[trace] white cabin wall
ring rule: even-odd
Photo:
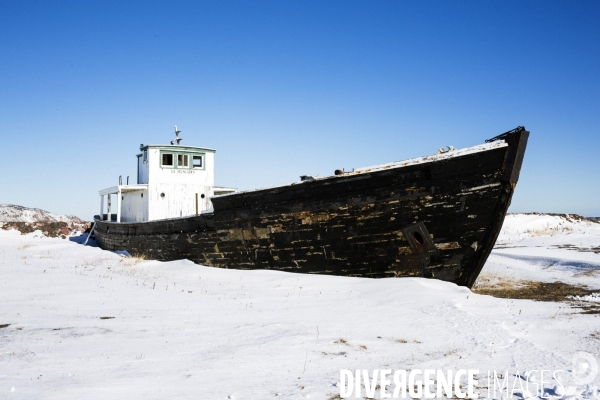
[[[148,172],[148,184],[156,182],[156,176],[157,172],[161,169],[160,166],[160,150],[156,149],[148,149],[148,159],[146,165]],[[152,179],[149,178],[152,177]]]
[[[196,194],[198,194],[198,214],[213,207],[209,199],[212,194],[212,186],[192,184],[170,183],[159,184],[151,185],[149,189],[149,220],[185,217],[196,215]],[[164,193],[164,198],[160,195]],[[204,193],[204,198],[201,197]]]
[[[205,156],[207,181],[207,185],[212,186],[210,187],[214,186],[214,171],[215,171],[214,167],[215,153],[213,152],[207,152]]]
[[[121,209],[121,222],[137,222],[148,221],[148,191],[143,189],[140,190],[130,191],[122,193]]]

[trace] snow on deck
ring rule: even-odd
[[[346,172],[342,175],[335,175],[319,177],[314,175],[314,180],[336,179],[345,176],[350,176],[379,171],[387,169],[398,168],[443,160],[494,149],[498,148],[507,147],[508,145],[504,140],[500,140],[491,143],[487,143],[467,148],[451,150],[443,153],[438,153],[431,155],[377,165],[363,168],[358,168],[350,172]],[[300,182],[295,182],[285,185],[241,191],[211,197],[216,197],[229,196],[261,190],[279,188],[303,183],[308,181],[302,181]]]
[[[0,330],[0,399],[243,399],[336,399],[340,369],[479,369],[483,387],[487,370],[510,371],[512,377],[527,370],[563,370],[561,377],[571,399],[597,396],[598,377],[590,387],[571,382],[572,358],[577,351],[600,354],[598,315],[584,315],[562,303],[501,299],[475,294],[468,289],[444,282],[417,278],[376,279],[307,275],[270,271],[241,271],[202,267],[187,261],[164,262],[137,260],[64,240],[22,235],[15,231],[0,231],[0,325],[11,324]],[[540,230],[567,224],[553,217],[509,215],[499,242],[483,272],[494,268],[515,278],[566,279],[581,283],[598,283],[598,273],[579,275],[578,264],[600,265],[600,255],[552,246],[571,244],[587,249],[600,246],[600,233],[595,225],[573,224],[572,230],[556,230],[552,236]],[[574,266],[543,264],[539,259],[570,260]],[[549,378],[547,396],[552,399],[556,382]]]

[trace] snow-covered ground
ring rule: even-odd
[[[414,278],[372,280],[356,278],[304,275],[270,271],[236,271],[199,266],[188,261],[160,262],[129,258],[67,240],[0,230],[0,328],[0,350],[0,399],[253,399],[286,398],[337,399],[339,394],[340,370],[479,369],[478,393],[487,398],[487,371],[508,372],[509,385],[516,385],[515,399],[525,397],[520,389],[528,375],[531,383],[540,382],[540,373],[524,371],[557,370],[561,386],[546,374],[545,397],[597,398],[600,377],[582,384],[582,364],[572,362],[580,351],[600,361],[600,314],[585,314],[563,302],[503,299],[475,294],[468,289],[440,281]],[[593,251],[600,246],[600,224],[568,221],[559,217],[539,215],[509,215],[496,249],[481,275],[517,280],[562,281],[599,288],[600,254]]]
[[[560,281],[577,285],[585,285],[600,290],[600,223],[588,220],[581,220],[576,216],[561,216],[530,214],[511,214],[506,217],[502,230],[495,247],[485,266],[483,276],[496,274],[517,280],[529,280],[547,282]]]

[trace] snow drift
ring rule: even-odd
[[[572,399],[597,397],[600,377],[587,384],[578,383],[573,374],[577,353],[600,354],[598,314],[587,314],[565,302],[538,302],[480,295],[450,283],[419,278],[377,279],[295,274],[275,271],[244,271],[203,267],[187,261],[160,262],[126,257],[59,239],[0,229],[0,399],[104,399],[108,398],[249,399],[281,398],[330,400],[339,398],[340,370],[408,369],[479,369],[480,397],[486,397],[487,371],[509,371],[510,382],[535,382],[544,389],[537,396]],[[548,266],[529,257],[551,258],[600,265],[600,254],[559,247],[568,244],[587,250],[600,246],[600,225],[574,221],[573,229],[540,234],[524,233],[528,228],[564,226],[561,217],[547,216],[509,215],[499,244],[483,271],[491,269],[516,279],[568,280],[579,285],[600,285],[598,274],[559,264]],[[562,388],[552,376],[540,383],[538,371],[542,370],[561,371]],[[597,294],[572,301],[596,303]],[[513,399],[528,397],[531,393],[517,390]]]

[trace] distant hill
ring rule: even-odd
[[[502,242],[518,240],[528,237],[548,236],[552,236],[564,234],[582,233],[591,234],[590,232],[599,232],[600,225],[600,221],[596,219],[583,217],[576,214],[557,214],[532,212],[530,213],[524,213],[508,214],[505,219],[496,246],[502,246]]]
[[[562,218],[571,222],[578,221],[585,221],[600,222],[600,217],[586,217],[576,214],[567,214],[551,213],[529,212],[523,213],[508,213],[508,215],[527,215],[542,216],[546,216],[557,217]]]
[[[44,210],[33,208],[29,208],[17,205],[5,204],[0,204],[0,228],[7,230],[14,229],[19,231],[24,234],[39,230],[45,235],[51,237],[65,237],[69,235],[74,231],[84,231],[90,226],[90,222],[84,221],[77,217],[50,213]]]

